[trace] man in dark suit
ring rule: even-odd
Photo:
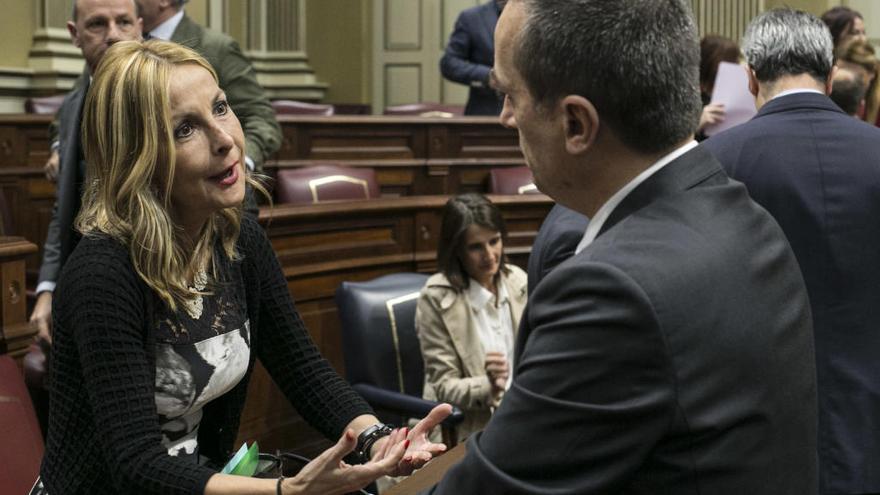
[[[572,256],[588,224],[588,219],[581,214],[557,203],[545,218],[533,243],[527,266],[528,284],[529,294],[533,291],[544,277],[558,265]]]
[[[844,114],[828,97],[834,73],[831,37],[822,22],[808,13],[784,9],[767,12],[751,21],[743,41],[751,89],[760,110],[752,120],[712,138],[703,145],[720,161],[730,176],[745,183],[751,196],[776,218],[789,240],[804,275],[810,299],[814,323],[818,381],[818,445],[820,493],[847,494],[880,493],[880,433],[876,424],[880,415],[880,290],[876,289],[880,275],[880,130]]]
[[[437,494],[500,493],[808,495],[816,492],[815,369],[808,297],[795,257],[775,220],[749,198],[744,185],[730,180],[715,159],[692,139],[702,106],[697,86],[699,55],[697,32],[687,0],[510,0],[500,18],[496,34],[495,85],[507,95],[500,122],[518,130],[523,153],[540,191],[591,219],[576,254],[545,276],[531,295],[518,332],[513,383],[484,431],[470,437],[465,458],[432,490]]]
[[[85,167],[80,137],[80,123],[83,105],[91,77],[83,77],[74,89],[65,98],[57,115],[59,139],[58,153],[60,165],[55,202],[44,248],[37,289],[38,297],[29,322],[37,329],[39,339],[50,343],[52,293],[63,262],[72,251],[78,237],[73,225],[81,203],[80,199],[85,173]],[[81,49],[89,75],[93,73],[107,48],[118,41],[141,39],[142,25],[134,0],[77,0],[74,4],[72,19],[67,24],[73,44]]]
[[[498,116],[502,107],[502,101],[490,85],[489,72],[494,62],[494,42],[493,37],[496,23],[506,0],[491,0],[484,4],[464,10],[459,15],[443,56],[440,61],[440,71],[446,79],[469,86],[469,95],[465,110],[465,115],[487,115]]]

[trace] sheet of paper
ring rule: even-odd
[[[718,68],[711,103],[723,103],[725,112],[724,121],[717,124],[708,126],[704,132],[708,137],[750,120],[757,112],[754,97],[748,90],[748,78],[742,65],[725,62],[721,62]]]

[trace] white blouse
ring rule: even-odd
[[[474,279],[470,279],[467,297],[473,316],[477,324],[480,339],[484,352],[500,352],[506,355],[511,373],[505,388],[509,388],[512,377],[514,341],[514,332],[508,293],[504,284],[498,284],[498,302],[492,293],[481,285]]]

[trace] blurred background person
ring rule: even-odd
[[[829,96],[845,113],[856,118],[861,119],[864,117],[866,88],[861,74],[846,68],[839,68],[835,74],[832,83],[832,90]]]
[[[63,270],[53,308],[56,327],[51,374],[51,406],[45,456],[32,495],[95,493],[231,493],[348,493],[385,474],[407,474],[444,448],[428,441],[424,433],[436,423],[395,430],[380,423],[369,407],[320,355],[295,308],[283,274],[264,230],[242,210],[246,182],[260,190],[244,163],[245,135],[208,62],[194,51],[174,43],[156,40],[145,43],[126,41],[109,48],[96,72],[85,104],[82,139],[89,165],[83,203],[76,225],[83,236]],[[250,379],[257,358],[306,421],[327,437],[341,439],[294,478],[272,480],[225,475],[217,471],[231,458]],[[355,449],[361,466],[342,465],[341,458]],[[441,405],[431,413],[436,420],[449,414],[449,405]]]
[[[445,206],[437,255],[439,272],[428,279],[419,299],[416,314],[416,325],[424,360],[426,381],[424,391],[424,398],[450,403],[464,410],[465,420],[458,430],[459,440],[480,429],[488,422],[493,408],[498,406],[510,382],[515,336],[527,298],[527,276],[520,268],[507,262],[504,245],[507,232],[500,210],[480,194],[465,194],[450,199]]]
[[[711,103],[713,91],[719,65],[721,62],[740,63],[740,51],[738,45],[731,39],[717,35],[707,35],[700,41],[700,90],[703,106],[696,138],[701,141],[706,138],[704,132],[707,127],[722,122],[725,114],[724,105],[720,103]]]
[[[832,42],[835,50],[846,41],[851,38],[859,39],[863,41],[867,41],[866,31],[862,14],[846,6],[836,6],[825,12],[821,17],[822,21],[828,26],[832,37]]]
[[[440,70],[443,77],[451,81],[469,86],[469,94],[464,115],[485,115],[496,116],[500,114],[503,101],[490,85],[489,72],[494,63],[494,30],[499,16],[507,0],[491,0],[484,4],[464,10],[459,15],[443,56],[440,61]]]
[[[840,45],[835,52],[835,64],[840,68],[847,69],[860,75],[865,91],[864,99],[865,101],[864,110],[859,116],[868,123],[877,125],[880,118],[880,91],[878,91],[878,79],[877,75],[880,64],[877,59],[874,47],[866,40],[860,37],[852,37]]]

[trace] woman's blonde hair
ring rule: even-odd
[[[116,43],[106,51],[96,71],[84,104],[82,137],[87,168],[82,207],[76,221],[76,228],[85,235],[100,233],[110,236],[127,246],[135,269],[139,275],[172,309],[197,296],[189,287],[198,271],[210,269],[217,275],[216,262],[211,254],[218,239],[227,257],[234,260],[242,213],[241,206],[223,209],[208,219],[197,239],[185,240],[181,229],[175,225],[169,213],[171,187],[175,174],[175,147],[169,102],[169,84],[173,67],[184,64],[195,64],[210,72],[216,81],[217,76],[210,64],[196,52],[175,43],[156,40],[143,43],[132,41]],[[247,174],[246,180],[259,190],[264,190]]]

